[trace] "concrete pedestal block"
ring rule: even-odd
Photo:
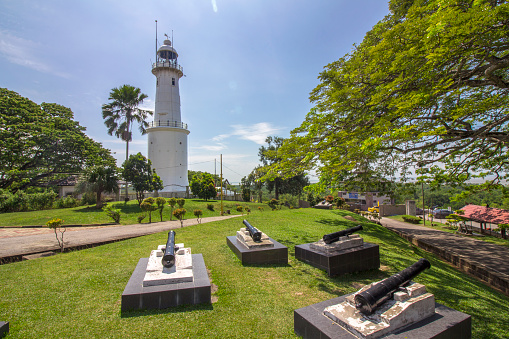
[[[274,246],[270,247],[252,248],[250,249],[245,246],[234,236],[227,236],[227,244],[243,264],[288,264],[288,248],[280,243],[269,237]]]
[[[0,321],[0,338],[9,333],[9,322]]]
[[[202,254],[193,254],[192,257],[194,278],[192,282],[185,282],[154,286],[149,286],[143,287],[143,283],[149,258],[141,258],[136,267],[122,294],[121,301],[121,312],[132,310],[151,309],[162,309],[189,304],[194,304],[211,303],[211,286]]]
[[[329,276],[333,276],[379,268],[380,267],[379,246],[375,244],[364,242],[362,246],[347,249],[330,253],[326,253],[314,250],[310,247],[311,243],[295,246],[295,257],[320,269],[326,270]]]
[[[385,336],[384,339],[402,339],[406,338],[419,339],[471,339],[471,316],[467,314],[457,311],[435,302],[435,314],[432,316],[407,326]],[[342,339],[354,339],[359,338],[351,333],[323,314],[325,308],[344,302],[348,295],[339,297],[298,309],[294,311],[294,332],[305,339],[317,338]]]

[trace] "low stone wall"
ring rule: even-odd
[[[379,213],[381,217],[396,215],[402,215],[406,214],[406,207],[403,203],[402,205],[380,205],[379,208]]]

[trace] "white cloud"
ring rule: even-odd
[[[257,144],[262,145],[265,143],[265,139],[269,136],[274,134],[283,128],[273,127],[270,123],[263,122],[259,123],[249,126],[241,125],[234,125],[230,126],[235,130],[230,134],[233,135],[238,136],[242,139],[253,141]]]
[[[235,125],[229,126],[234,130],[228,134],[221,134],[216,136],[212,138],[212,141],[217,142],[221,141],[233,136],[237,136],[241,139],[248,140],[260,145],[264,145],[265,140],[268,136],[273,135],[283,129],[281,128],[272,126],[270,123],[265,122],[261,122],[253,125]]]
[[[226,145],[222,143],[219,143],[215,145],[205,145],[192,147],[193,149],[202,150],[213,151],[218,152],[227,149],[227,147]]]
[[[70,78],[69,74],[54,70],[51,66],[41,61],[36,52],[37,50],[42,49],[42,44],[14,36],[4,31],[0,31],[0,54],[10,62],[25,67],[33,69],[40,72],[53,74],[54,75],[65,78]]]
[[[216,14],[218,10],[217,8],[217,4],[216,0],[211,0],[213,9],[213,10]]]

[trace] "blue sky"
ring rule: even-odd
[[[173,34],[175,46],[185,75],[180,82],[182,121],[189,125],[189,169],[214,172],[214,158],[219,172],[219,157],[223,153],[223,175],[235,184],[258,164],[258,150],[268,135],[288,137],[291,130],[299,126],[312,106],[309,101],[309,94],[318,84],[318,76],[324,66],[351,51],[353,44],[361,42],[366,32],[389,12],[387,2],[379,0],[316,0],[312,1],[290,0],[153,0],[146,1],[94,0],[0,0],[0,86],[15,91],[37,103],[54,102],[71,108],[80,124],[86,127],[88,135],[113,151],[119,166],[125,158],[125,144],[107,133],[101,114],[101,105],[107,103],[110,89],[126,84],[138,87],[149,96],[142,108],[153,109],[155,97],[155,78],[150,70],[155,54],[155,21],[157,19],[159,46],[164,39],[164,33]],[[130,154],[141,152],[147,155],[147,136],[136,134],[130,146]]]

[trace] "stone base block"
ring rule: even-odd
[[[122,294],[121,301],[121,312],[132,310],[151,309],[163,309],[183,305],[194,304],[211,303],[211,286],[202,254],[192,254],[193,268],[193,274],[194,278],[192,282],[186,282],[163,285],[143,287],[143,280],[149,258],[141,258],[136,267]]]
[[[340,251],[329,253],[320,252],[309,247],[311,243],[295,246],[295,257],[298,259],[308,263],[315,267],[327,271],[329,276],[341,275],[343,274],[380,268],[379,246],[375,244],[364,242],[362,246],[347,249]]]
[[[255,248],[248,249],[234,236],[227,236],[227,244],[230,248],[242,262],[242,264],[288,264],[288,248],[280,243],[269,237],[274,246],[273,247]]]
[[[471,339],[471,316],[436,303],[434,315],[384,336],[384,338],[391,339],[401,339],[405,338],[420,339],[440,338],[441,339]],[[324,309],[330,306],[344,302],[347,296],[342,296],[302,308],[294,311],[294,332],[305,339],[310,338],[349,339],[356,339],[357,337],[323,314]]]
[[[9,333],[9,322],[0,321],[0,338]]]

